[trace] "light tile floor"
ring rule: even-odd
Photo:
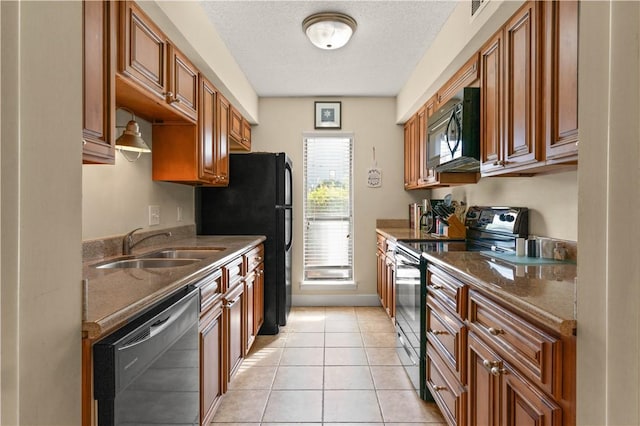
[[[447,425],[435,404],[421,401],[415,392],[396,354],[396,341],[393,327],[383,308],[371,307],[293,307],[287,326],[276,336],[258,336],[250,353],[233,379],[212,423],[228,426],[237,425],[296,425],[319,426],[418,425],[441,426]]]

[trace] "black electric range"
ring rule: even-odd
[[[395,252],[396,274],[395,272],[396,310],[395,322],[398,339],[398,354],[416,390],[422,399],[433,401],[425,383],[426,363],[426,258],[421,254],[430,253],[461,251],[486,251],[490,250],[504,252],[515,251],[516,239],[520,237],[526,238],[528,234],[528,209],[520,207],[476,207],[468,208],[465,219],[467,230],[467,240],[444,240],[398,241]]]

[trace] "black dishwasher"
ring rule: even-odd
[[[186,287],[177,294],[160,303],[117,331],[97,342],[93,347],[94,365],[94,397],[98,402],[98,425],[141,425],[145,424],[164,425],[199,425],[199,342],[198,338],[199,290],[193,287]]]

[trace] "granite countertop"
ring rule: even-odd
[[[160,301],[186,285],[196,282],[224,264],[265,240],[264,236],[194,236],[151,246],[133,252],[135,256],[165,248],[203,248],[212,247],[224,249],[196,263],[178,267],[156,268],[97,269],[91,265],[122,256],[86,261],[83,265],[83,276],[87,283],[83,296],[84,311],[82,328],[84,336],[91,339],[99,339],[114,331],[144,309]]]
[[[444,236],[440,236],[425,232],[419,229],[404,227],[390,228],[392,227],[378,227],[375,231],[380,233],[388,239],[407,242],[412,241],[451,241],[451,238]],[[459,239],[452,239],[454,240],[464,240],[464,238]]]
[[[562,335],[574,335],[577,326],[576,315],[576,286],[577,266],[571,263],[560,263],[540,265],[518,265],[477,252],[453,251],[451,252],[432,252],[423,254],[429,261],[441,267],[448,272],[458,276],[476,288],[517,312],[523,313]],[[412,228],[402,227],[382,226],[375,230],[389,239],[399,241],[448,240]]]
[[[536,320],[543,325],[565,336],[574,334],[577,326],[576,317],[576,287],[577,265],[568,263],[537,265],[517,265],[491,257],[490,253],[472,252],[441,252],[439,253],[424,253],[423,255],[430,262],[458,277],[507,306]]]

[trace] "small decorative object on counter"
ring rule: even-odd
[[[555,242],[555,247],[553,251],[555,261],[556,260],[565,260],[567,255],[567,251],[565,247],[559,242]]]
[[[517,238],[516,241],[516,256],[525,256],[525,239],[523,238]]]
[[[528,257],[537,258],[539,255],[538,248],[538,244],[539,242],[535,236],[531,236],[526,242],[526,256]]]

